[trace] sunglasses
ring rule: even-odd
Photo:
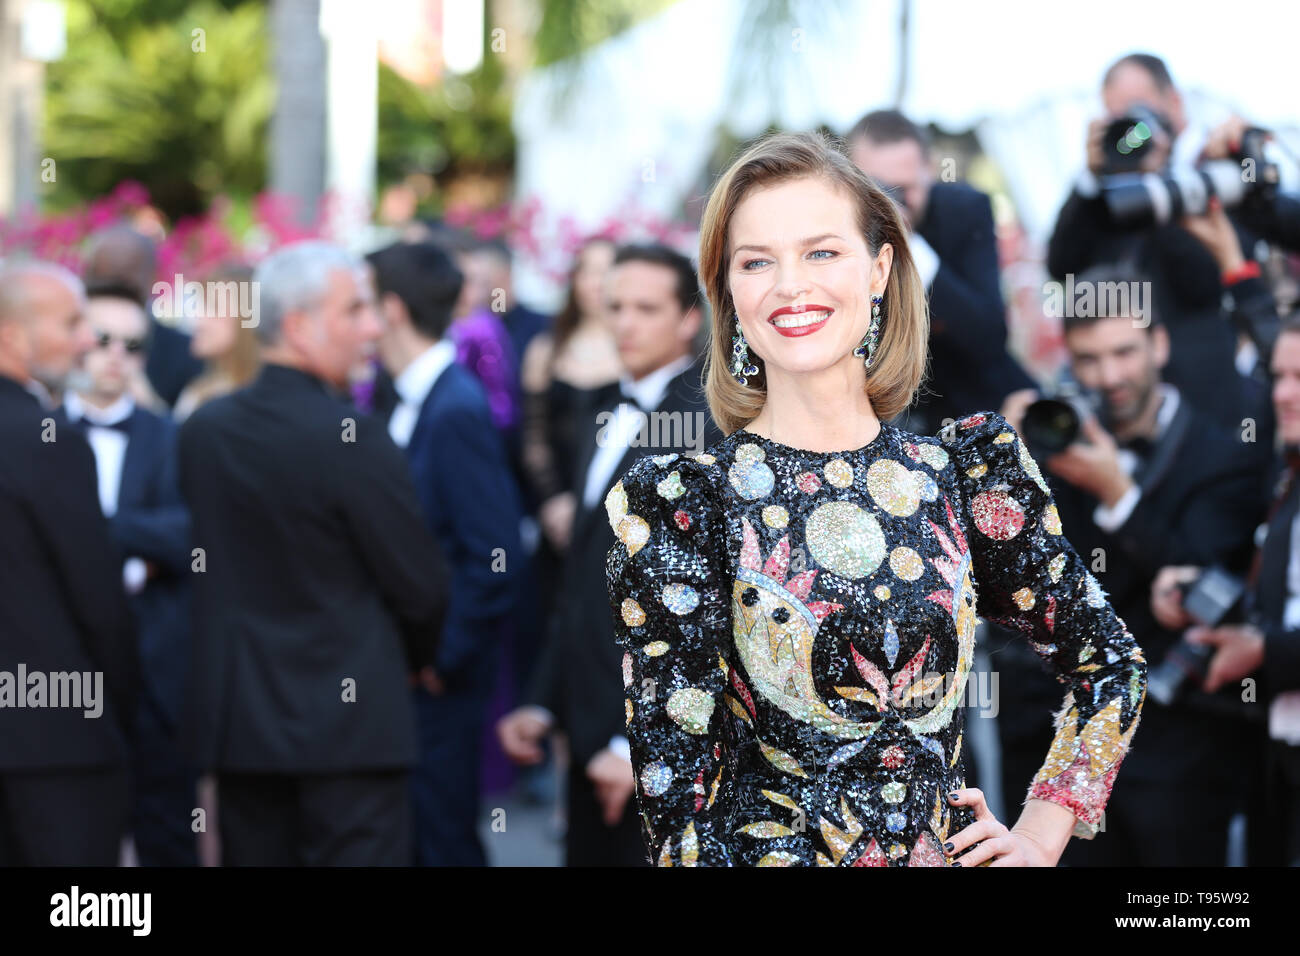
[[[97,347],[101,349],[108,349],[114,341],[121,342],[127,354],[137,354],[143,351],[146,345],[144,338],[117,337],[105,332],[99,332],[95,335]]]

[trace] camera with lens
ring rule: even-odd
[[[1168,131],[1169,124],[1155,111],[1138,103],[1126,115],[1113,119],[1107,126],[1103,135],[1103,175],[1133,173],[1140,170],[1143,163],[1150,153],[1157,138],[1170,138]]]
[[[1100,188],[1111,222],[1120,229],[1135,229],[1177,221],[1184,216],[1205,214],[1212,198],[1217,197],[1225,209],[1253,205],[1265,207],[1275,202],[1281,173],[1278,164],[1270,159],[1265,148],[1271,133],[1253,126],[1243,133],[1238,151],[1232,158],[1207,160],[1192,167],[1173,167],[1157,173],[1138,171],[1157,138],[1168,135],[1167,126],[1156,112],[1139,106],[1107,125],[1104,143],[1105,159]]]
[[[1101,405],[1099,396],[1073,381],[1065,381],[1054,391],[1045,394],[1030,404],[1025,410],[1019,431],[1031,456],[1037,461],[1061,452],[1079,439],[1084,420],[1097,415]]]
[[[1191,584],[1179,586],[1183,609],[1199,624],[1212,628],[1224,625],[1244,623],[1246,619],[1245,601],[1246,581],[1220,566],[1207,567]],[[1158,665],[1151,669],[1148,675],[1148,691],[1154,699],[1167,707],[1186,689],[1191,678],[1196,686],[1203,683],[1214,648],[1207,645],[1194,645],[1181,639],[1169,651]]]

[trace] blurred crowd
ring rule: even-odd
[[[574,256],[562,308],[551,317],[527,309],[513,294],[511,247],[415,219],[396,242],[358,257],[322,240],[292,243],[254,264],[231,263],[180,291],[159,280],[153,242],[123,223],[93,236],[80,274],[32,259],[0,263],[0,865],[118,864],[124,851],[142,865],[484,865],[482,793],[511,785],[531,800],[562,799],[566,864],[645,865],[624,723],[624,692],[604,573],[613,540],[603,500],[639,456],[701,450],[718,439],[700,388],[706,307],[691,259],[666,246],[588,239]],[[1137,53],[1115,63],[1100,88],[1104,107],[1048,248],[1048,269],[1065,293],[1061,374],[1039,383],[1009,351],[992,204],[970,184],[941,180],[927,131],[892,109],[868,113],[843,137],[851,159],[891,194],[903,212],[932,313],[927,386],[895,424],[928,435],[977,410],[999,410],[1019,429],[1053,487],[1065,535],[1090,565],[1152,664],[1152,692],[1096,841],[1072,841],[1065,865],[1224,865],[1233,819],[1247,820],[1246,862],[1300,864],[1300,567],[1293,559],[1300,438],[1300,321],[1279,296],[1286,253],[1300,252],[1300,202],[1277,190],[1217,191],[1200,207],[1190,193],[1131,192],[1141,178],[1239,160],[1254,131],[1241,119],[1204,131],[1188,123],[1177,87],[1160,59]],[[983,623],[979,639],[999,680],[1000,792],[1015,800],[1047,756],[1058,692],[1024,637]],[[1136,115],[1145,129],[1117,159],[1111,130]],[[654,414],[707,423],[701,431],[646,429]],[[991,769],[968,760],[971,785],[987,786]],[[193,323],[174,322],[165,305],[184,300]]]

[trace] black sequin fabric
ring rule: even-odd
[[[1000,414],[986,411],[958,421],[936,436],[918,436],[886,423],[864,448],[836,453],[798,450],[741,429],[694,458],[672,454],[643,458],[613,487],[604,504],[618,540],[608,554],[607,583],[623,665],[627,722],[644,840],[658,865],[861,866],[948,865],[941,844],[974,820],[974,812],[945,798],[963,785],[963,704],[969,702],[977,615],[1020,631],[1064,684],[1053,745],[1024,797],[1050,800],[1074,812],[1076,837],[1095,836],[1114,778],[1137,727],[1146,687],[1146,662],[1094,576],[1066,540],[1047,484],[1014,430]]]

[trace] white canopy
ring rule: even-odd
[[[865,111],[893,104],[899,80],[901,0],[794,0],[791,32],[757,29],[753,2],[742,0],[681,0],[661,14],[603,43],[574,63],[555,64],[526,74],[515,105],[514,126],[518,141],[517,196],[543,201],[542,237],[558,235],[560,218],[570,216],[583,232],[630,204],[665,217],[677,216],[685,200],[697,195],[721,130],[746,140],[771,125],[804,130],[822,123],[843,134]],[[1235,7],[1207,0],[1141,4],[1108,0],[1068,8],[1029,0],[990,0],[977,4],[945,0],[913,0],[909,14],[908,66],[901,109],[916,121],[956,132],[975,128],[984,149],[1001,169],[1029,237],[1044,242],[1071,181],[1081,165],[1085,122],[1101,110],[1097,89],[1106,66],[1125,53],[1148,50],[1165,58],[1195,121],[1211,125],[1232,111],[1277,131],[1300,152],[1300,75],[1293,49],[1300,34],[1300,6],[1280,0]],[[554,308],[560,291],[533,262],[518,263],[516,289],[523,299]]]

